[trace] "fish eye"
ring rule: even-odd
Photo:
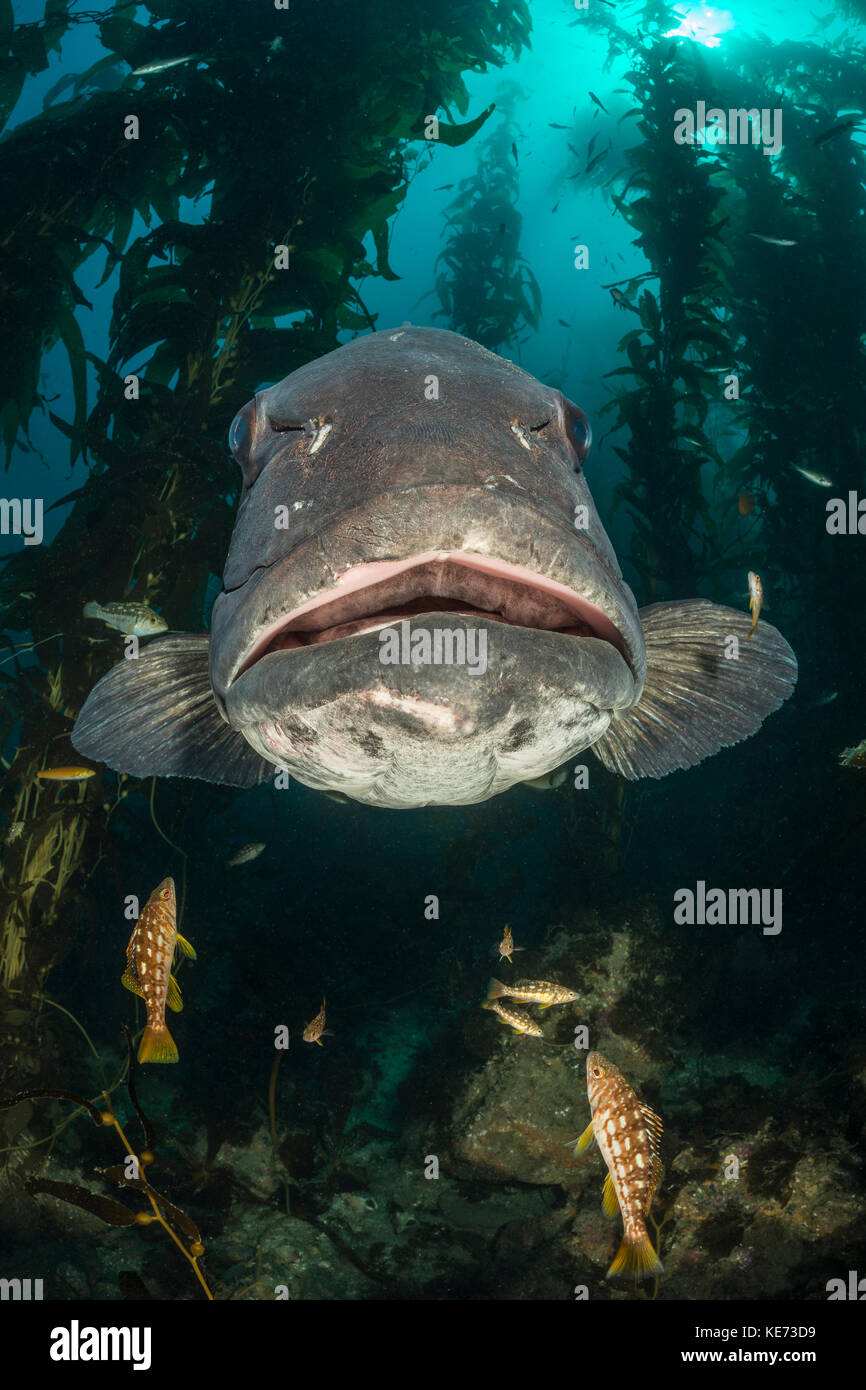
[[[591,427],[587,418],[582,411],[572,408],[568,416],[568,432],[570,440],[578,453],[579,463],[575,465],[575,472],[580,472],[582,464],[588,455],[592,441]]]
[[[236,414],[229,429],[228,444],[233,455],[242,470],[245,486],[251,488],[265,462],[261,456],[257,460],[254,456],[254,446],[256,434],[257,408],[256,398],[253,398]]]
[[[236,460],[245,471],[248,465],[253,437],[252,423],[255,418],[255,401],[250,401],[235,415],[229,430],[228,443],[231,451]]]
[[[241,456],[248,454],[251,434],[245,413],[241,411],[235,417],[230,427],[229,434],[229,447],[234,456],[240,461]]]

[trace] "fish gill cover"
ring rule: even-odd
[[[50,1299],[535,1299],[824,1300],[865,1272],[862,854],[863,531],[859,530],[866,406],[866,7],[674,7],[656,3],[399,3],[260,6],[178,0],[93,10],[60,0],[17,10],[0,0],[0,270],[3,485],[0,666],[4,833],[0,926],[0,1178],[5,1194],[3,1279],[43,1279]],[[336,348],[407,320],[470,337],[576,402],[569,439],[640,607],[700,599],[739,612],[744,662],[779,628],[799,658],[798,691],[750,742],[658,783],[620,779],[634,749],[583,758],[485,803],[388,812],[277,782],[249,792],[123,772],[76,751],[70,735],[93,685],[128,653],[159,653],[160,631],[206,633],[245,480],[224,441],[243,403]],[[591,1118],[584,1069],[590,1048],[605,1055],[663,1128],[661,1182],[619,1194],[665,1267],[640,1284],[604,1280],[624,1232],[600,1220],[600,1156],[575,1157],[567,1145]],[[177,882],[177,925],[199,954],[179,969],[185,1011],[171,1022],[179,1063],[137,1066],[144,1007],[118,986],[138,909],[168,874]],[[526,982],[577,999],[480,1009],[491,972],[526,996]],[[549,419],[505,421],[514,458],[535,464]],[[737,140],[726,117],[737,108],[781,118],[777,150],[771,121]],[[293,422],[326,470],[333,439],[306,418]],[[749,644],[748,573],[760,575],[764,605]],[[643,614],[651,665],[668,640]],[[514,963],[498,957],[506,921],[513,926]],[[167,978],[159,1008],[180,1003]]]

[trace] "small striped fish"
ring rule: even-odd
[[[647,1235],[646,1218],[663,1176],[660,1147],[663,1122],[649,1107],[641,1103],[619,1070],[596,1051],[587,1057],[587,1088],[592,1120],[576,1142],[578,1152],[582,1152],[596,1139],[608,1169],[603,1191],[603,1209],[610,1217],[621,1211],[624,1230],[622,1242],[607,1275],[631,1274],[636,1281],[663,1272],[663,1266]]]
[[[167,623],[148,603],[140,601],[111,602],[104,604],[92,601],[84,605],[83,617],[100,620],[110,627],[122,633],[143,637],[151,636],[167,631]]]
[[[487,1000],[480,1006],[485,1009],[496,1013],[504,1023],[511,1027],[515,1032],[537,1037],[543,1037],[543,1032],[540,1026],[524,1011]]]
[[[521,979],[512,985],[507,985],[494,977],[489,980],[487,1000],[508,997],[519,1001],[539,1004],[543,1008],[548,1008],[554,1005],[572,1002],[578,999],[576,992],[554,982]]]
[[[165,1004],[175,1012],[182,1010],[182,1002],[177,980],[171,972],[176,946],[188,957],[195,958],[193,947],[177,932],[175,884],[170,876],[163,880],[150,896],[137,921],[127,948],[127,967],[120,980],[127,989],[143,998],[146,1006],[146,1024],[138,1052],[138,1061],[168,1063],[178,1061],[178,1051],[165,1022]]]

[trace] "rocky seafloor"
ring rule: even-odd
[[[729,951],[663,927],[649,902],[610,922],[593,911],[549,929],[543,944],[496,968],[499,975],[557,980],[580,991],[578,1002],[542,1012],[544,1039],[516,1035],[480,1007],[487,978],[467,982],[466,999],[411,1001],[379,1019],[375,1033],[375,1066],[354,1068],[341,1106],[327,1103],[340,1077],[311,1109],[291,1074],[289,1057],[272,1124],[264,1104],[238,1134],[214,1138],[173,1100],[149,1179],[196,1221],[207,1249],[202,1266],[216,1299],[574,1299],[761,1300],[826,1298],[827,1281],[866,1267],[866,1202],[862,1180],[862,1140],[866,1122],[866,1056],[858,1055],[844,1010],[801,999],[795,1018],[780,1005],[785,969],[763,978],[758,945],[744,935],[735,969]],[[50,1195],[28,1193],[9,1171],[0,1220],[2,1240],[21,1275],[50,1276],[50,1297],[117,1299],[121,1287],[159,1298],[201,1296],[191,1272],[158,1228],[116,1229]],[[568,1145],[588,1124],[584,1052],[575,1048],[575,1028],[580,1026],[664,1121],[664,1177],[649,1229],[666,1266],[661,1279],[641,1286],[604,1278],[620,1239],[621,1222],[601,1213],[603,1161],[595,1145],[578,1158]],[[119,1161],[114,1145],[81,1118],[63,1130],[44,1169],[54,1180],[99,1185],[98,1167]],[[332,1068],[346,1042],[326,1037],[319,1066]],[[758,1010],[768,1027],[737,1027]]]

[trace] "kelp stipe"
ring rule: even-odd
[[[57,1181],[42,1175],[29,1178],[24,1186],[32,1194],[46,1194],[88,1212],[110,1226],[133,1227],[158,1223],[190,1264],[207,1299],[212,1302],[213,1296],[199,1262],[205,1250],[196,1222],[149,1184],[146,1171],[156,1162],[154,1129],[138,1101],[136,1086],[136,1063],[132,1038],[127,1030],[127,1089],[130,1101],[142,1126],[144,1145],[138,1152],[131,1145],[106,1091],[102,1093],[104,1108],[82,1096],[59,1088],[37,1088],[0,1099],[0,1109],[7,1109],[18,1104],[40,1098],[69,1100],[90,1115],[95,1125],[114,1129],[127,1155],[127,1160],[99,1171],[107,1187],[113,1185],[139,1194],[146,1199],[150,1209],[134,1208],[79,1184]]]

